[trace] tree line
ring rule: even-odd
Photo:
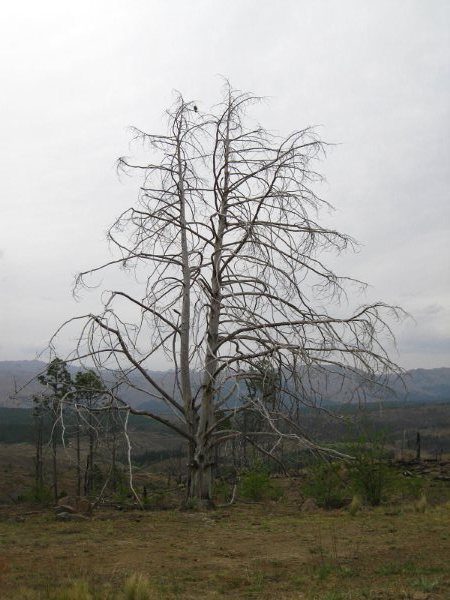
[[[60,490],[58,472],[58,455],[61,445],[68,443],[74,447],[76,459],[76,495],[91,496],[94,491],[98,474],[96,455],[100,439],[109,452],[110,464],[108,482],[112,490],[116,490],[118,473],[117,458],[120,433],[123,429],[123,422],[117,405],[108,393],[107,389],[97,374],[93,370],[77,371],[73,378],[65,362],[59,358],[54,358],[48,366],[46,372],[38,376],[38,380],[46,389],[44,393],[33,396],[33,414],[35,434],[35,487],[37,496],[45,488],[44,473],[44,445],[51,443],[51,484],[54,501],[58,500]]]
[[[164,451],[148,450],[139,456],[132,456],[127,429],[129,413],[141,414],[140,410],[129,407],[110,389],[104,384],[98,374],[91,370],[77,372],[73,377],[64,361],[57,357],[49,363],[45,372],[38,376],[38,381],[46,388],[44,392],[33,397],[33,413],[35,440],[35,496],[39,496],[45,488],[44,465],[44,446],[51,446],[50,468],[52,496],[56,504],[61,491],[58,473],[58,459],[61,446],[68,445],[74,450],[76,471],[76,494],[90,497],[108,484],[108,490],[115,493],[124,461],[129,463],[129,487],[133,488],[132,479],[133,463],[145,464],[166,459],[172,463],[166,468],[170,480],[173,476],[178,484],[188,485],[188,449],[181,436],[172,449]],[[253,467],[257,462],[282,472],[286,470],[284,460],[287,456],[283,442],[273,447],[272,429],[267,425],[260,409],[252,407],[258,396],[265,410],[280,410],[282,402],[279,387],[279,376],[266,362],[261,361],[256,369],[252,372],[232,414],[225,409],[216,415],[220,422],[218,430],[225,432],[231,428],[241,433],[240,437],[231,436],[215,447],[212,469],[214,477],[226,474],[235,481],[239,474]],[[125,454],[121,444],[125,433],[128,443]],[[101,457],[96,455],[100,444],[106,450]],[[109,471],[107,477],[100,469],[99,462]]]

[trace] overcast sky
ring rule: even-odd
[[[0,23],[1,94],[0,179],[1,225],[0,250],[0,360],[34,359],[58,325],[71,315],[89,312],[97,303],[96,293],[85,293],[77,303],[70,294],[74,275],[109,256],[104,232],[117,214],[134,200],[139,181],[118,182],[114,167],[116,157],[129,153],[129,124],[152,132],[163,130],[163,110],[172,103],[174,88],[206,110],[220,99],[222,74],[235,88],[270,97],[258,110],[257,117],[266,127],[281,133],[315,124],[325,140],[336,143],[321,168],[328,181],[322,193],[337,208],[336,215],[323,217],[362,242],[360,253],[333,261],[339,271],[366,280],[372,285],[362,302],[378,299],[401,305],[415,317],[397,328],[400,364],[406,368],[450,366],[450,242],[449,175],[450,4],[449,0],[211,0],[51,1],[19,0],[2,4]]]

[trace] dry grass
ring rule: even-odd
[[[98,511],[92,520],[84,522],[57,522],[52,512],[21,505],[0,508],[0,600],[211,600],[215,599],[326,600],[443,600],[450,597],[450,508],[448,482],[440,481],[427,484],[427,497],[370,510],[357,503],[354,509],[303,513],[299,510],[301,480],[277,481],[287,491],[282,501],[257,504],[242,504],[208,513],[190,513],[173,510],[145,512]],[[0,492],[30,486],[32,448],[26,445],[17,445],[0,447]],[[73,487],[73,462],[67,454],[61,460],[62,486]]]
[[[17,509],[4,509],[0,516],[0,597],[5,600],[21,599],[119,600],[133,597],[130,590],[143,588],[142,600],[171,599],[196,600],[200,598],[339,600],[419,598],[442,600],[449,597],[450,506],[431,507],[424,513],[416,512],[413,506],[389,510],[382,508],[362,511],[352,517],[346,510],[303,514],[290,502],[268,504],[238,506],[210,513],[160,512],[99,512],[93,520],[80,523],[59,523],[50,512],[18,516]],[[85,595],[76,595],[77,586]]]

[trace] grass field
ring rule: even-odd
[[[241,504],[211,512],[149,511],[122,512],[103,510],[96,512],[93,519],[80,522],[57,522],[51,510],[35,511],[29,507],[3,507],[0,512],[0,592],[2,600],[71,599],[75,600],[124,598],[121,592],[126,579],[135,572],[149,578],[152,599],[283,599],[330,600],[449,599],[450,593],[450,504],[442,504],[418,513],[411,504],[365,509],[353,517],[345,509],[302,513],[293,501],[295,494],[279,502]],[[86,582],[91,595],[81,594],[74,585],[79,580]],[[287,487],[295,487],[296,481],[285,482]]]
[[[243,502],[244,495],[233,506],[206,512],[182,512],[173,508],[180,505],[182,490],[160,470],[164,464],[135,465],[135,483],[140,492],[147,486],[151,510],[115,510],[105,507],[96,508],[92,519],[69,522],[57,521],[53,510],[26,503],[27,493],[33,485],[33,445],[25,443],[2,443],[0,447],[0,548],[0,600],[208,600],[212,599],[313,600],[448,600],[450,596],[450,466],[448,454],[441,463],[429,458],[421,463],[399,464],[394,469],[396,483],[387,500],[377,508],[364,507],[352,516],[347,506],[352,496],[346,496],[346,507],[335,510],[317,509],[310,513],[302,512],[301,505],[307,494],[304,474],[274,482],[284,492],[278,501]],[[60,490],[75,494],[75,456],[71,444],[58,452]],[[174,447],[174,441],[157,430],[151,430],[152,449],[164,451]],[[138,430],[134,435],[134,446],[138,452],[145,452],[148,432]],[[134,575],[146,578],[145,593],[131,587],[127,584]],[[47,484],[49,480],[49,448],[45,447]],[[421,493],[428,498],[424,505],[418,502]],[[412,494],[415,483],[420,483],[416,497]],[[129,509],[130,499],[124,497],[124,507]]]

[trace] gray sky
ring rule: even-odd
[[[402,306],[416,318],[397,327],[400,363],[407,368],[450,366],[449,108],[450,4],[447,0],[283,0],[277,3],[264,0],[161,0],[103,1],[20,0],[2,5],[0,27],[1,110],[0,165],[1,234],[0,239],[0,360],[33,359],[59,324],[73,314],[88,312],[97,306],[97,294],[85,294],[77,304],[70,294],[74,275],[110,256],[103,234],[116,215],[133,201],[139,180],[119,182],[114,169],[115,158],[128,152],[128,124],[150,131],[162,130],[162,111],[172,103],[174,88],[206,109],[220,99],[221,75],[228,77],[234,87],[270,97],[255,113],[264,126],[284,133],[309,125],[319,125],[323,139],[338,143],[321,167],[328,181],[322,193],[338,210],[323,217],[363,243],[360,253],[333,261],[339,271],[365,280],[372,285],[363,301],[379,299]]]

